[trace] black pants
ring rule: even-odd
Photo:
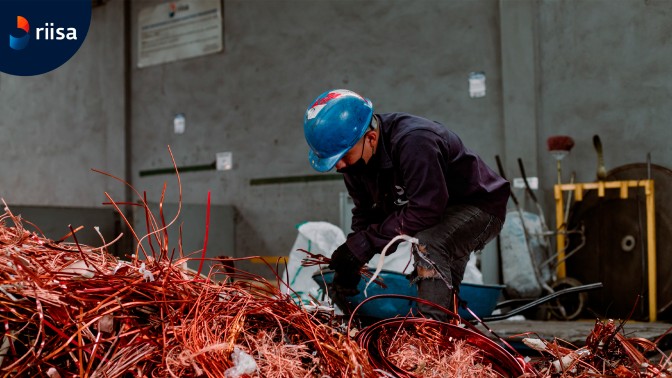
[[[412,282],[417,283],[419,298],[433,302],[452,311],[452,298],[454,292],[458,292],[471,252],[480,250],[501,231],[503,221],[475,207],[468,205],[450,206],[445,212],[440,223],[415,235],[421,246],[413,249],[415,269]],[[432,306],[419,303],[418,307],[421,313],[430,318],[446,321],[449,316],[443,311]]]

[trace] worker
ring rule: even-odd
[[[352,232],[347,235],[346,241],[333,252],[329,266],[334,272],[331,293],[342,299],[357,294],[361,268],[396,236],[402,234],[415,237],[420,242],[413,248],[414,270],[409,279],[417,285],[420,313],[429,318],[445,321],[450,317],[445,311],[423,301],[432,302],[446,309],[453,310],[453,293],[457,293],[472,251],[479,251],[501,231],[511,187],[509,182],[497,174],[452,131],[437,122],[406,113],[374,114],[372,101],[350,90],[337,89],[322,93],[310,104],[304,115],[304,134],[309,147],[309,162],[316,171],[325,172],[334,169],[343,175],[345,186],[354,203],[352,214]]]

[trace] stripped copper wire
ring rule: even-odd
[[[301,263],[302,266],[328,266],[332,259],[321,254],[315,254],[301,248],[297,250],[304,253],[309,257],[304,258]],[[365,265],[360,270],[360,274],[368,280],[374,275]],[[381,277],[376,277],[373,282],[377,284],[383,288],[387,287]]]
[[[542,354],[538,357],[532,358],[531,364],[536,368],[539,377],[547,378],[556,377],[582,377],[586,376],[613,377],[667,377],[672,376],[672,370],[669,363],[670,357],[656,348],[656,343],[643,338],[630,338],[621,333],[625,322],[618,325],[610,319],[601,322],[598,318],[593,329],[586,339],[586,345],[579,348],[563,340],[557,339],[550,341],[544,340],[538,337],[530,337],[522,339],[525,344]],[[656,351],[660,354],[660,358],[654,358],[644,356]]]
[[[0,217],[0,372],[1,376],[34,377],[223,377],[241,366],[235,356],[245,357],[252,367],[244,377],[371,377],[498,376],[557,377],[592,376],[649,377],[670,375],[670,358],[662,353],[658,363],[644,357],[656,349],[655,342],[625,336],[621,331],[624,325],[598,321],[584,348],[577,348],[557,340],[542,343],[540,357],[527,364],[460,319],[447,323],[412,317],[385,319],[358,330],[351,327],[353,314],[349,320],[336,317],[332,313],[310,312],[278,289],[281,278],[277,273],[278,267],[267,265],[278,281],[272,282],[260,276],[235,268],[237,262],[256,258],[204,258],[207,238],[201,251],[183,251],[181,240],[169,240],[167,230],[178,219],[166,220],[162,211],[166,188],[164,183],[158,217],[150,212],[146,196],[133,189],[145,214],[145,233],[128,227],[138,244],[125,261],[109,254],[107,248],[112,244],[101,237],[102,246],[94,247],[79,244],[76,234],[81,228],[73,226],[64,237],[56,241],[47,239],[37,227],[11,212],[7,205]],[[185,269],[189,260],[201,263],[208,260],[216,263],[208,273]],[[307,253],[306,264],[328,265],[328,258]],[[106,193],[110,205],[121,213],[121,207],[129,204],[115,201]]]
[[[374,376],[367,355],[350,339],[341,335],[317,314],[307,312],[263,277],[233,268],[235,261],[249,260],[255,257],[207,259],[219,263],[205,276],[184,268],[188,260],[204,261],[204,250],[183,254],[180,240],[176,240],[179,257],[169,253],[167,229],[175,220],[165,223],[161,203],[158,218],[151,214],[144,195],[139,205],[144,207],[148,230],[143,236],[135,230],[131,231],[139,245],[127,262],[107,253],[106,247],[88,247],[77,242],[75,227],[61,240],[55,242],[24,228],[22,220],[7,208],[0,218],[0,313],[3,329],[0,336],[0,373],[13,376],[41,376],[49,369],[49,376],[121,377],[130,374],[134,376],[221,377],[236,364],[231,352],[238,350],[246,351],[259,360],[254,377],[281,376]],[[111,205],[119,210],[122,205],[107,195]],[[149,239],[151,246],[147,251],[141,245],[143,239]],[[291,358],[297,359],[294,364],[286,363]]]

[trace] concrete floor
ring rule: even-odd
[[[522,345],[522,339],[526,337],[533,337],[537,336],[547,341],[557,339],[568,342],[577,347],[584,346],[586,339],[595,326],[595,320],[559,321],[515,320],[502,320],[485,323],[497,335],[513,345],[518,350],[518,345]],[[662,351],[672,350],[672,336],[665,334],[672,328],[672,324],[661,322],[642,322],[628,321],[623,327],[624,334],[628,337],[637,337],[655,341],[662,337],[657,345]],[[479,329],[492,338],[497,339],[491,335],[483,325],[478,325]]]

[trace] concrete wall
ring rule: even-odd
[[[0,196],[9,204],[97,207],[107,200],[104,193],[108,191],[114,199],[124,200],[124,186],[90,170],[94,168],[124,177],[124,144],[123,21],[122,2],[114,1],[93,10],[91,25],[85,42],[70,61],[53,71],[40,76],[20,77],[0,73]]]
[[[595,181],[597,161],[592,142],[593,134],[600,134],[604,150],[605,165],[610,169],[621,165],[646,161],[646,153],[651,153],[652,162],[668,167],[672,166],[672,151],[669,147],[672,131],[668,123],[672,116],[672,109],[668,104],[672,94],[672,67],[669,63],[672,56],[672,24],[668,21],[672,15],[672,3],[664,0],[649,1],[545,1],[540,3],[538,14],[538,75],[540,79],[538,117],[538,145],[543,146],[547,136],[562,134],[572,135],[577,144],[562,164],[566,172],[576,171],[578,181]],[[548,183],[554,182],[554,161],[544,149],[538,153],[543,180]]]
[[[323,2],[307,1],[226,1],[224,12],[225,51],[220,54],[133,70],[133,148],[134,184],[157,197],[165,180],[175,199],[175,178],[170,176],[139,177],[138,172],[172,165],[165,146],[170,145],[178,165],[195,165],[211,162],[218,151],[233,151],[234,170],[226,172],[183,173],[183,202],[205,203],[207,192],[211,190],[214,203],[234,204],[237,210],[236,235],[236,255],[287,255],[296,236],[296,225],[305,221],[321,220],[339,224],[339,192],[346,190],[341,181],[259,185],[250,185],[251,179],[317,174],[307,163],[307,147],[303,138],[302,119],[305,109],[318,94],[328,89],[344,87],[355,90],[372,99],[377,112],[409,111],[444,122],[455,129],[490,161],[502,150],[499,86],[498,2],[494,1],[458,2],[429,1],[420,3],[384,0]],[[482,99],[469,99],[466,75],[473,70],[484,70],[488,75],[490,95]],[[180,111],[187,115],[187,131],[182,136],[172,133],[172,116]],[[133,14],[155,2],[133,2]]]
[[[118,199],[124,192],[122,185],[90,172],[93,167],[124,177],[126,163],[130,163],[129,177],[138,191],[146,191],[149,201],[158,201],[165,183],[167,202],[177,201],[178,189],[175,175],[140,176],[141,171],[173,166],[166,146],[171,146],[178,167],[211,163],[216,152],[233,152],[233,171],[186,172],[181,175],[183,203],[205,204],[209,190],[214,204],[236,207],[235,255],[287,255],[296,236],[295,224],[316,219],[339,224],[339,193],[345,189],[340,181],[251,185],[253,179],[317,174],[308,166],[301,122],[306,106],[323,90],[340,87],[354,89],[373,100],[377,112],[406,111],[434,119],[459,132],[464,141],[494,166],[494,155],[502,155],[509,176],[517,176],[516,158],[525,160],[528,176],[539,176],[548,214],[553,214],[551,186],[556,182],[555,162],[545,148],[548,136],[567,133],[577,144],[562,164],[566,172],[576,171],[578,181],[593,181],[596,162],[591,137],[599,133],[604,144],[607,168],[643,160],[650,151],[654,163],[672,167],[672,154],[666,146],[672,132],[666,124],[672,110],[667,105],[672,77],[670,31],[671,2],[664,0],[527,1],[523,0],[393,1],[224,0],[224,52],[145,68],[136,68],[137,13],[161,2],[112,0],[94,9],[91,29],[84,45],[71,61],[52,73],[27,79],[0,74],[1,128],[0,195],[11,203],[99,206],[106,190]],[[488,92],[486,98],[468,98],[467,74],[471,71],[486,71]],[[130,82],[124,86],[124,9],[128,6],[132,36]],[[172,116],[181,112],[187,115],[187,131],[182,136],[172,133]],[[128,123],[124,122],[125,102],[130,103]],[[130,147],[130,161],[125,160],[125,149]]]

